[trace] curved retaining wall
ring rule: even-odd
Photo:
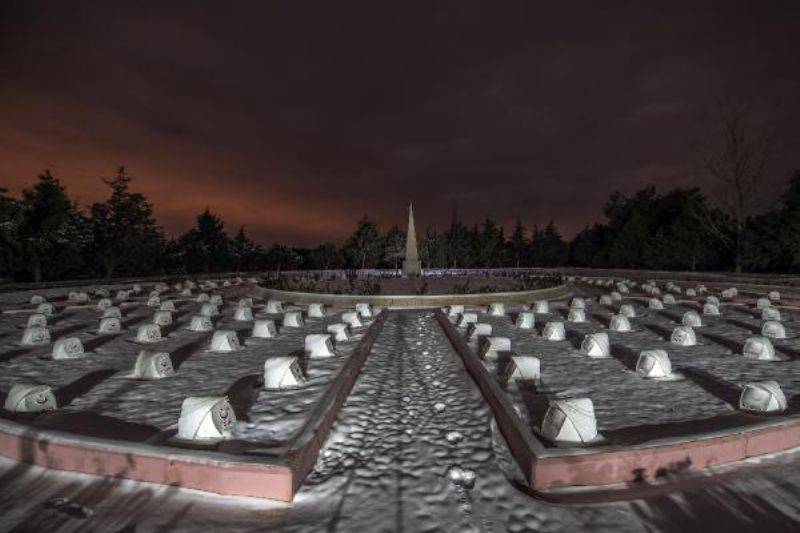
[[[255,290],[258,296],[297,304],[320,303],[332,306],[343,307],[351,307],[358,303],[368,303],[374,305],[391,308],[431,308],[454,304],[463,305],[487,305],[494,302],[511,303],[530,303],[536,300],[545,299],[560,299],[569,296],[572,292],[572,287],[568,285],[560,285],[552,288],[526,291],[473,294],[415,295],[344,295],[287,291],[272,289],[260,288]]]

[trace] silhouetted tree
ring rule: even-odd
[[[197,217],[196,226],[179,238],[179,245],[182,250],[183,260],[188,272],[201,272],[206,273],[226,270],[231,266],[230,240],[224,231],[224,222],[207,208],[204,212]]]
[[[762,195],[760,189],[766,174],[766,168],[771,152],[771,126],[758,123],[750,104],[740,101],[731,101],[721,105],[716,135],[704,158],[703,164],[705,176],[714,187],[724,218],[707,218],[705,213],[698,213],[698,218],[711,233],[732,252],[734,259],[734,270],[741,273],[742,265],[743,241],[748,219],[754,212]]]
[[[399,268],[400,262],[404,258],[405,254],[406,234],[395,224],[387,233],[385,239],[385,261],[395,269]]]
[[[362,220],[359,221],[355,230],[345,246],[345,253],[349,263],[354,268],[376,268],[384,256],[384,240],[376,223],[365,216]]]
[[[103,203],[95,203],[91,209],[91,220],[93,232],[93,247],[95,259],[99,261],[103,268],[103,274],[107,279],[116,274],[151,274],[158,271],[161,264],[164,251],[164,241],[161,228],[154,221],[151,203],[140,193],[134,193],[129,190],[131,178],[127,173],[125,167],[120,167],[116,176],[109,180],[101,180],[111,188],[110,197]]]

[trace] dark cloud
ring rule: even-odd
[[[650,183],[665,187],[697,184],[693,171],[698,149],[708,134],[708,112],[721,97],[744,96],[775,110],[776,156],[771,172],[777,184],[798,166],[800,104],[800,11],[793,2],[634,3],[572,3],[556,8],[531,2],[293,2],[238,3],[11,2],[0,10],[0,174],[3,184],[18,190],[49,166],[84,203],[103,195],[98,179],[123,163],[130,167],[137,184],[157,205],[159,217],[172,233],[187,229],[196,213],[208,206],[222,214],[232,229],[244,224],[259,241],[310,244],[325,239],[340,240],[365,212],[387,224],[402,223],[405,204],[413,199],[421,227],[446,224],[454,209],[471,223],[488,214],[510,223],[515,216],[539,225],[553,219],[568,235],[602,216],[602,205],[610,190],[630,191]]]

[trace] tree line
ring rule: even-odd
[[[143,194],[131,190],[131,177],[123,166],[113,178],[102,180],[108,188],[108,199],[83,208],[70,199],[64,186],[47,170],[16,199],[0,188],[0,277],[21,280],[48,280],[241,271],[312,269],[399,268],[404,254],[405,234],[397,225],[384,232],[377,223],[365,215],[343,245],[324,243],[312,249],[277,245],[265,248],[250,240],[243,226],[230,236],[222,219],[207,209],[198,215],[195,226],[182,235],[169,239],[154,218],[152,204]],[[603,207],[606,221],[586,227],[570,240],[564,239],[552,221],[543,227],[527,227],[518,219],[509,235],[491,216],[471,227],[454,216],[446,229],[429,228],[418,237],[420,258],[426,268],[557,267],[635,268],[674,270],[732,270],[790,272],[800,268],[800,171],[796,171],[772,206],[762,213],[739,220],[721,207],[712,206],[700,188],[676,189],[660,194],[652,185],[628,196],[614,192]]]

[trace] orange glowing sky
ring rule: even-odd
[[[700,185],[693,170],[707,132],[708,108],[722,96],[745,96],[773,113],[777,143],[770,176],[777,187],[800,162],[800,68],[800,10],[791,3],[695,2],[657,9],[637,4],[604,7],[580,2],[560,10],[526,2],[495,4],[469,1],[394,5],[363,1],[341,6],[326,2],[260,2],[236,4],[156,3],[148,6],[106,2],[22,2],[0,6],[0,184],[16,194],[47,167],[84,206],[107,194],[99,178],[111,176],[120,164],[128,167],[137,188],[154,202],[158,219],[172,236],[186,230],[206,206],[222,216],[230,233],[242,225],[261,244],[313,245],[326,240],[341,242],[366,212],[385,226],[403,224],[406,204],[414,201],[418,231],[447,225],[454,209],[470,224],[490,215],[509,225],[518,216],[529,226],[553,220],[567,236],[602,217],[603,202],[614,189],[630,192],[651,182],[661,187]]]

